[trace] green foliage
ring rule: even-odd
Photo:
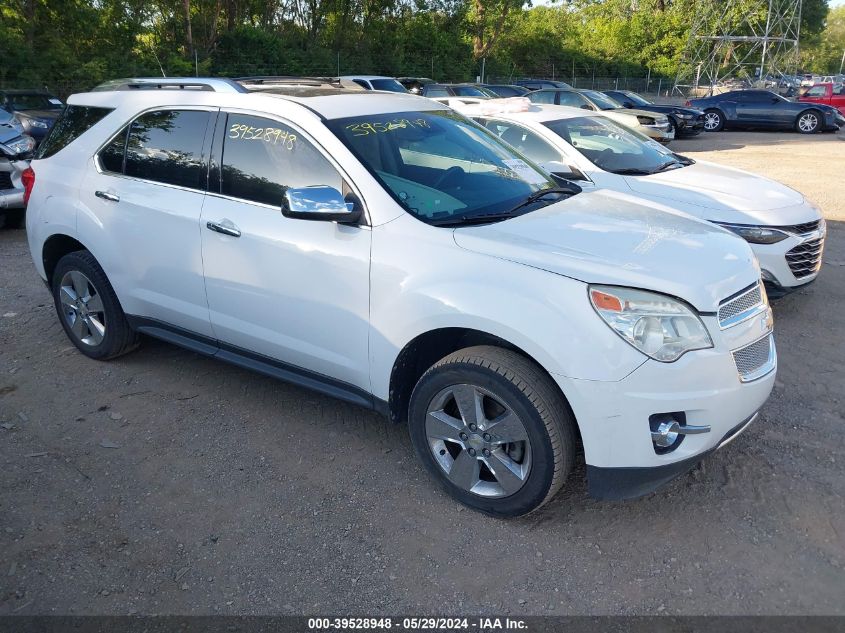
[[[363,73],[428,76],[443,80],[470,80],[480,73],[482,57],[488,76],[504,78],[533,75],[556,76],[674,76],[695,12],[705,1],[720,5],[719,0],[552,0],[537,6],[515,0],[0,0],[0,85],[48,85],[61,94],[87,88],[106,79],[124,76],[210,74],[232,76],[261,74],[324,75]],[[845,38],[842,6],[827,15],[827,0],[803,0],[802,25],[804,62],[809,70],[837,70]],[[764,20],[764,0],[743,0],[737,6],[737,16],[759,13]]]

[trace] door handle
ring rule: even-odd
[[[105,191],[95,191],[95,196],[102,199],[113,202],[119,202],[120,198],[118,195]]]
[[[233,225],[228,225],[216,222],[210,221],[206,223],[206,227],[211,230],[219,233],[233,237],[241,237],[241,232],[238,228]]]

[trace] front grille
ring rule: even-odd
[[[11,174],[8,172],[0,172],[0,190],[12,189],[14,188],[11,181]]]
[[[752,343],[733,352],[733,356],[741,381],[746,382],[761,377],[767,373],[770,365],[774,368],[774,347],[772,343],[772,334],[768,335]]]
[[[820,227],[821,219],[813,221],[795,225],[772,227],[798,235],[814,232]]]
[[[820,269],[824,244],[824,237],[819,237],[814,239],[808,240],[791,249],[785,256],[789,267],[796,279],[800,279],[814,274]]]
[[[725,301],[719,308],[718,315],[719,323],[722,328],[728,327],[743,320],[745,316],[750,315],[754,309],[764,303],[760,285],[759,283],[735,296]]]

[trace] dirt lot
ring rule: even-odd
[[[0,614],[253,613],[360,614],[504,613],[527,614],[845,614],[845,452],[842,439],[845,363],[845,223],[831,222],[824,270],[817,283],[775,305],[780,367],[777,385],[759,420],[730,446],[660,492],[631,503],[599,503],[587,498],[583,468],[575,472],[564,492],[546,508],[523,520],[499,521],[462,509],[435,488],[412,457],[407,432],[366,411],[150,340],[137,352],[107,365],[88,360],[71,346],[58,324],[48,293],[30,263],[23,230],[0,232]],[[845,144],[828,135],[812,137],[729,132],[676,143],[677,151],[766,173],[798,188],[823,205],[827,218],[845,220]]]

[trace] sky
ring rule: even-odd
[[[830,0],[829,3],[830,6],[833,7],[839,6],[845,4],[845,0]]]

